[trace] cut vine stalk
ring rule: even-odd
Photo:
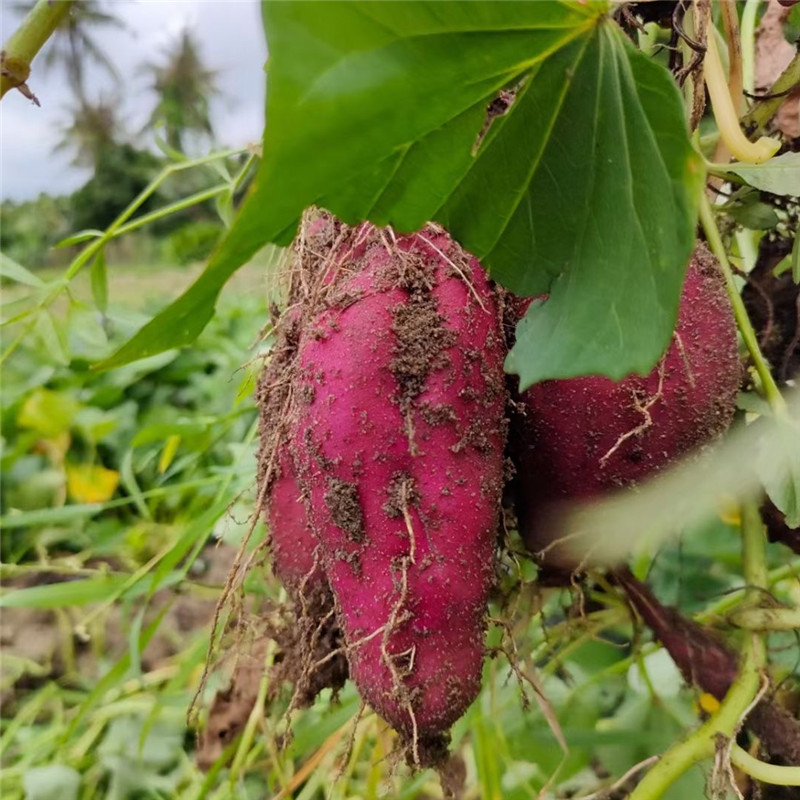
[[[75,0],[65,0],[55,3],[50,0],[38,0],[17,29],[4,45],[2,53],[2,69],[0,73],[0,99],[11,89],[19,89],[24,95],[38,104],[38,101],[25,84],[30,74],[32,61],[69,12]]]

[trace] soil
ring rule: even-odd
[[[91,638],[76,635],[73,628],[87,612],[86,608],[59,611],[22,608],[5,608],[0,618],[0,646],[3,650],[2,701],[5,713],[12,712],[19,692],[55,678],[67,677],[68,665],[72,663],[75,672],[83,676],[98,675],[97,648],[101,648],[104,658],[117,659],[129,651],[129,641],[122,609],[114,606],[97,626],[89,631]],[[179,652],[189,633],[209,628],[216,603],[189,592],[176,598],[151,642],[141,655],[143,672],[156,670]],[[206,548],[196,563],[204,567],[202,574],[192,575],[193,579],[208,585],[222,585],[235,554],[232,548],[222,544]],[[160,591],[153,596],[143,624],[147,625],[174,596],[170,591]],[[53,575],[32,575],[24,579],[6,581],[6,588],[21,588],[53,582]],[[40,669],[16,675],[9,673],[9,657],[29,660]]]
[[[364,542],[366,538],[362,510],[358,495],[358,490],[355,484],[343,481],[333,477],[328,477],[328,489],[325,495],[325,501],[334,523],[345,531],[351,541],[358,543]]]
[[[424,389],[428,375],[434,370],[443,366],[447,359],[446,352],[455,342],[455,333],[444,327],[444,321],[439,313],[436,301],[432,296],[416,292],[411,294],[407,303],[395,306],[392,310],[394,321],[393,332],[397,339],[391,369],[397,380],[401,391],[401,406],[404,410]]]
[[[760,248],[759,258],[742,293],[749,316],[759,336],[759,344],[772,368],[773,375],[781,385],[800,374],[800,285],[795,283],[790,272],[785,272],[778,276],[773,273],[775,267],[791,250],[792,240],[787,238],[770,240],[765,236]]]

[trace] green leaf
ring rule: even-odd
[[[66,765],[53,763],[43,766],[33,767],[27,770],[23,777],[23,786],[25,793],[25,800],[77,800],[81,784],[81,776],[76,770]]]
[[[271,147],[271,165],[262,164],[233,226],[214,251],[204,272],[183,295],[167,307],[110,357],[95,366],[104,370],[168,349],[190,344],[211,319],[220,289],[232,274],[269,240],[286,244],[291,238],[303,208],[321,197],[313,173],[318,172],[326,190],[348,183],[352,174],[391,155],[396,147],[408,141],[403,125],[409,112],[384,93],[389,55],[378,50],[371,62],[369,52],[362,53],[369,64],[345,64],[342,88],[347,94],[346,80],[361,80],[377,68],[373,94],[381,98],[381,108],[363,107],[360,119],[348,120],[349,113],[362,105],[358,96],[334,120],[339,126],[330,127],[330,109],[318,120],[301,109],[285,113],[295,93],[293,71],[298,70],[301,84],[309,84],[341,55],[397,40],[393,49],[403,49],[403,37],[386,32],[384,23],[368,15],[389,13],[399,27],[410,26],[416,33],[416,48],[424,52],[429,37],[448,47],[468,47],[469,54],[443,53],[434,62],[416,61],[413,51],[391,78],[400,90],[414,89],[408,105],[418,119],[407,119],[419,136],[444,124],[465,101],[479,113],[470,135],[469,147],[475,141],[485,100],[534,61],[579,34],[597,15],[577,5],[513,3],[452,3],[461,20],[448,38],[447,18],[451,15],[451,5],[413,3],[372,5],[363,3],[332,2],[323,4],[286,3],[266,5],[264,15],[274,14],[277,22],[269,28],[271,57],[279,74],[270,84],[268,113],[276,112],[275,137],[290,147],[294,138],[298,144],[289,155],[304,166],[295,188],[289,172],[284,172],[280,189],[272,185],[275,162],[281,155],[278,147]],[[385,130],[373,124],[384,112],[400,122],[399,141],[383,141]],[[494,73],[473,88],[462,68],[468,64]],[[457,98],[451,95],[451,84],[460,74],[462,86]],[[368,150],[352,131],[368,134],[373,129]],[[495,55],[489,46],[495,41],[503,45]],[[435,41],[426,48],[436,56]],[[528,29],[516,27],[528,18]],[[483,38],[471,35],[485,28]],[[304,137],[296,137],[297,130],[305,130]],[[291,132],[299,120],[302,128]],[[405,74],[405,65],[414,69]]]
[[[524,326],[506,368],[520,374],[524,385],[546,378],[600,372],[619,378],[632,371],[647,372],[667,345],[674,324],[683,275],[693,242],[696,202],[702,178],[701,163],[688,142],[681,100],[668,72],[630,47],[612,21],[597,18],[595,6],[548,3],[266,3],[263,8],[270,53],[267,125],[258,185],[264,188],[262,223],[269,236],[282,243],[291,237],[302,209],[314,202],[353,222],[365,218],[407,231],[436,218],[506,286],[521,294],[552,293],[536,320]],[[488,121],[486,109],[503,88],[516,90],[507,113]]]
[[[105,252],[102,248],[93,261],[90,270],[90,277],[92,296],[96,306],[103,314],[107,311],[108,297],[108,286],[107,269],[105,257]]]
[[[18,416],[17,423],[20,427],[28,428],[45,437],[54,437],[69,430],[81,406],[70,393],[38,388],[27,396]]]
[[[110,576],[104,577],[73,580],[21,589],[9,592],[0,596],[0,608],[56,608],[66,606],[78,606],[101,601],[107,598],[123,585],[129,576]]]
[[[800,284],[800,232],[796,232],[791,253],[791,265],[792,277],[795,284]]]
[[[163,442],[169,437],[174,435],[191,438],[199,436],[208,431],[208,424],[201,422],[177,422],[173,423],[154,424],[141,428],[136,434],[131,442],[131,447],[135,448],[156,442]]]
[[[800,5],[795,4],[790,10],[785,20],[783,29],[786,40],[791,44],[797,44],[800,39]]]
[[[152,515],[148,506],[142,494],[142,491],[137,481],[133,464],[133,448],[126,450],[120,465],[120,474],[123,485],[128,493],[131,497],[141,517],[145,519],[152,519]]]
[[[63,320],[55,318],[46,308],[42,308],[37,314],[34,326],[34,331],[39,339],[46,353],[50,355],[58,364],[69,365],[70,357],[66,334]]]
[[[787,525],[791,528],[800,527],[800,419],[788,417],[774,420],[778,432],[769,437],[770,448],[762,447],[758,455],[758,471],[767,494],[778,509],[785,515]]]
[[[517,343],[507,358],[506,370],[520,374],[521,389],[539,380],[600,373],[617,380],[632,372],[647,373],[668,344],[674,325],[685,267],[693,245],[696,202],[702,171],[684,137],[681,105],[666,72],[624,44],[616,35],[596,38],[574,70],[573,91],[567,93],[553,131],[541,163],[541,176],[529,184],[530,236],[538,234],[528,253],[517,248],[514,259],[535,259],[549,275],[559,275],[551,287],[549,299],[539,308],[531,308],[517,332]],[[587,130],[588,141],[570,135],[572,130]],[[545,287],[531,283],[524,293],[540,293]]]
[[[762,201],[758,191],[748,187],[744,187],[735,193],[729,201],[718,207],[743,227],[753,230],[768,230],[773,228],[778,224],[779,219],[772,205]]]
[[[14,260],[0,252],[0,276],[17,282],[36,287],[40,287],[45,284],[34,274]]]
[[[267,125],[260,171],[232,229],[214,252],[204,273],[184,294],[98,367],[106,368],[191,342],[211,317],[220,288],[234,271],[268,240],[283,245],[292,238],[303,209],[316,202],[350,222],[366,218],[410,232],[431,218],[440,221],[506,285],[521,294],[552,293],[536,322],[526,328],[507,364],[524,382],[594,372],[620,377],[633,371],[647,372],[667,345],[675,320],[683,274],[693,243],[696,202],[703,176],[700,161],[688,142],[681,98],[667,71],[633,49],[612,21],[599,15],[607,4],[487,2],[426,3],[333,2],[263,4],[270,55]],[[487,118],[487,107],[509,88],[516,96],[504,115]]]
[[[85,229],[69,236],[61,240],[56,244],[55,243],[54,248],[61,248],[104,236],[104,231],[93,229]]]
[[[800,152],[789,152],[781,155],[776,156],[761,164],[752,164],[738,163],[724,166],[725,171],[733,174],[752,187],[772,194],[788,196],[797,196],[800,185]]]
[[[92,503],[94,504],[67,505],[56,508],[49,508],[18,512],[13,511],[0,517],[0,527],[6,530],[32,527],[64,525],[95,515],[104,510],[107,504]]]

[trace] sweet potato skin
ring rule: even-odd
[[[297,600],[303,592],[327,592],[327,579],[317,555],[317,541],[312,531],[291,456],[287,448],[282,448],[278,459],[279,471],[272,484],[266,503],[266,519],[270,541],[270,554],[274,573],[290,594]]]
[[[716,261],[702,244],[695,251],[687,271],[675,333],[670,346],[658,365],[646,377],[631,376],[618,383],[601,376],[545,381],[526,390],[521,396],[522,413],[515,419],[515,457],[519,473],[518,508],[521,532],[532,550],[540,551],[550,543],[552,515],[559,504],[594,497],[619,487],[630,486],[720,436],[732,422],[741,375],[734,319]]]
[[[504,352],[496,296],[476,260],[466,256],[441,229],[429,227],[419,235],[396,236],[374,229],[366,230],[366,245],[350,249],[350,261],[360,262],[347,279],[339,281],[299,345],[300,404],[294,446],[299,478],[307,494],[311,522],[319,541],[345,636],[351,673],[364,699],[407,740],[418,746],[445,733],[476,696],[480,688],[486,603],[493,578],[493,555],[503,479],[505,391],[502,366]]]

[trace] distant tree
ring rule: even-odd
[[[121,132],[116,109],[117,105],[112,99],[102,99],[93,104],[85,100],[79,100],[68,112],[71,119],[61,128],[61,138],[55,149],[59,151],[73,151],[74,156],[72,163],[77,166],[93,167],[96,173],[103,154],[117,147]]]
[[[86,103],[85,66],[87,61],[93,62],[99,66],[118,83],[120,78],[111,58],[98,43],[95,33],[110,28],[127,29],[126,24],[114,13],[106,10],[106,4],[99,0],[78,0],[57,29],[54,36],[42,53],[42,63],[46,68],[63,67],[73,90],[81,103]],[[28,0],[14,4],[13,9],[26,14],[35,3]]]
[[[210,115],[210,100],[217,93],[216,72],[205,66],[196,41],[188,30],[184,30],[174,47],[163,54],[163,61],[145,66],[153,80],[152,87],[157,95],[157,101],[148,123],[151,127],[161,123],[164,127],[166,141],[174,150],[185,151],[188,133],[196,133],[211,137],[213,133]]]

